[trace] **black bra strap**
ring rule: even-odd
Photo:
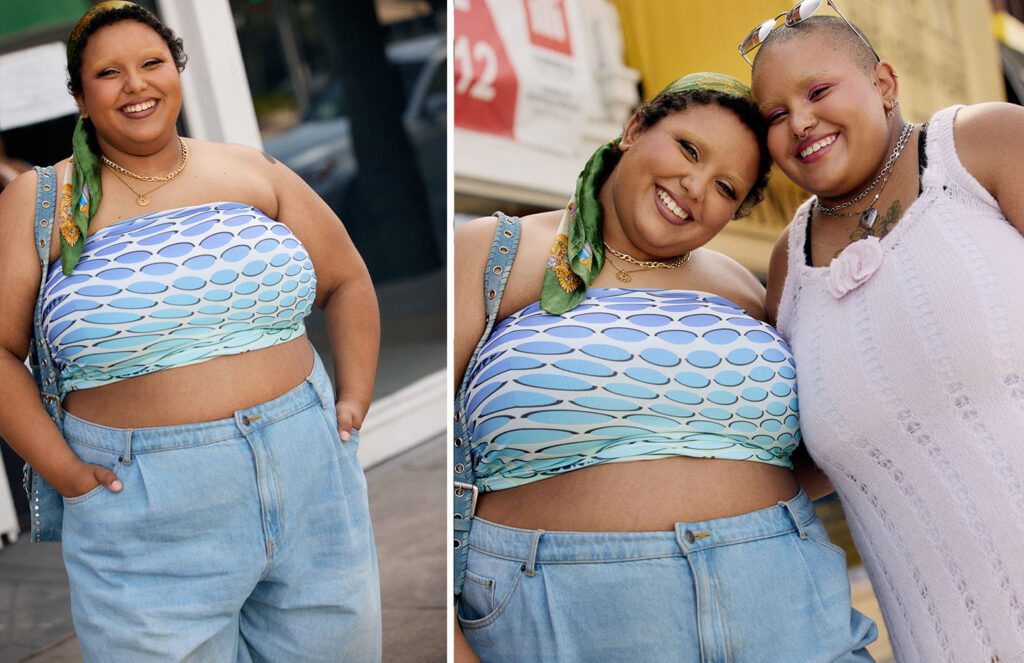
[[[920,128],[918,144],[919,180],[919,196],[923,191],[923,173],[927,166],[926,141],[928,122],[926,121]]]
[[[808,210],[807,219],[805,230],[804,247],[804,251],[806,263],[809,266],[813,266],[811,248],[811,218],[812,220],[814,206],[811,205]]]

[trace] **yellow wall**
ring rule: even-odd
[[[941,108],[951,104],[1005,99],[997,45],[992,33],[990,0],[835,0],[841,11],[866,34],[882,57],[892,62],[901,79],[900,102],[905,118],[919,123]],[[677,77],[688,72],[707,70],[730,74],[749,82],[750,68],[737,52],[738,44],[753,27],[775,14],[789,9],[796,0],[613,0],[619,11],[625,43],[627,64],[643,75],[644,95],[648,98]],[[775,169],[766,201],[748,218],[733,223],[710,245],[735,257],[757,273],[766,274],[771,245],[806,195]],[[818,12],[832,12],[826,7]]]

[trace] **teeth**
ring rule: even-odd
[[[831,144],[836,140],[836,136],[832,135],[813,144],[799,153],[799,158],[804,158]]]
[[[154,99],[149,101],[123,107],[122,111],[126,113],[137,113],[155,106],[156,103]]]
[[[662,201],[670,211],[671,211],[678,217],[683,220],[689,220],[690,218],[683,210],[678,207],[669,195],[658,188],[657,194]]]

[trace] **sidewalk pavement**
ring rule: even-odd
[[[446,492],[442,489],[447,471],[444,435],[440,435],[377,465],[366,472],[380,570],[383,629],[383,661],[399,663],[429,663],[445,661],[446,635]],[[5,662],[80,663],[82,659],[72,626],[66,573],[63,568],[59,544],[34,545],[23,538],[0,554],[0,660]]]

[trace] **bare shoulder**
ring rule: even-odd
[[[1024,107],[1002,102],[987,102],[964,107],[958,112],[954,122],[954,139],[958,157],[966,169],[990,192],[998,197],[999,188],[1008,174],[1016,172],[1016,163],[1024,146]]]
[[[454,232],[454,256],[457,265],[482,250],[485,244],[490,242],[496,229],[497,218],[493,216],[477,218],[459,225]]]
[[[34,264],[37,258],[32,250],[34,246],[34,223],[38,177],[35,170],[29,170],[17,176],[0,194],[0,261],[6,265],[28,259]],[[4,281],[5,287],[9,287],[9,282]]]
[[[474,219],[462,224],[455,229],[454,256],[457,269],[475,264],[482,270],[486,263],[499,220],[496,216],[488,216]],[[518,220],[521,229],[515,264],[519,265],[519,257],[534,252],[536,247],[543,244],[546,251],[550,247],[550,243],[561,217],[560,212],[554,211],[528,215]]]
[[[191,151],[203,153],[213,158],[238,167],[245,167],[259,171],[280,164],[275,158],[264,152],[250,146],[234,143],[224,143],[191,139],[185,139]]]
[[[39,262],[34,248],[35,202],[38,179],[35,171],[31,170],[17,176],[0,194],[0,281],[3,285],[3,294],[0,298],[0,346],[10,351],[23,360],[27,353],[35,295],[38,290],[41,276]]]
[[[458,383],[471,354],[485,327],[485,308],[483,288],[484,273],[499,220],[493,216],[472,219],[456,228],[454,235],[454,316],[455,323],[453,375]],[[561,217],[560,210],[529,215],[519,219],[520,239],[502,298],[497,320],[539,299],[544,270],[553,235]]]
[[[63,182],[63,177],[67,166],[71,163],[72,158],[73,157],[69,156],[52,165],[56,173],[59,180]]]
[[[764,287],[751,271],[734,259],[717,251],[705,247],[697,250],[704,270],[711,270],[716,284],[715,292],[740,306],[753,317],[762,320],[766,319],[764,306],[765,292]]]
[[[1024,121],[1024,107],[1005,102],[985,102],[964,107],[957,113],[954,123],[954,130],[957,141],[962,137],[966,139],[991,140],[1007,137],[1000,132],[1008,128],[1019,129]]]
[[[502,310],[506,310],[506,300],[512,305],[518,304],[522,298],[531,296],[533,289],[539,290],[550,244],[561,215],[556,211],[528,215],[518,220],[520,227],[520,238],[502,302]],[[462,283],[475,288],[481,282],[499,221],[494,215],[471,220],[461,225],[455,230],[454,253],[454,262],[456,273],[456,296],[458,300]],[[536,281],[536,288],[531,287]]]
[[[34,212],[35,198],[37,190],[38,179],[35,169],[20,174],[12,180],[8,186],[4,188],[0,194],[0,223],[8,223],[16,216],[22,215],[24,211],[30,218]]]

